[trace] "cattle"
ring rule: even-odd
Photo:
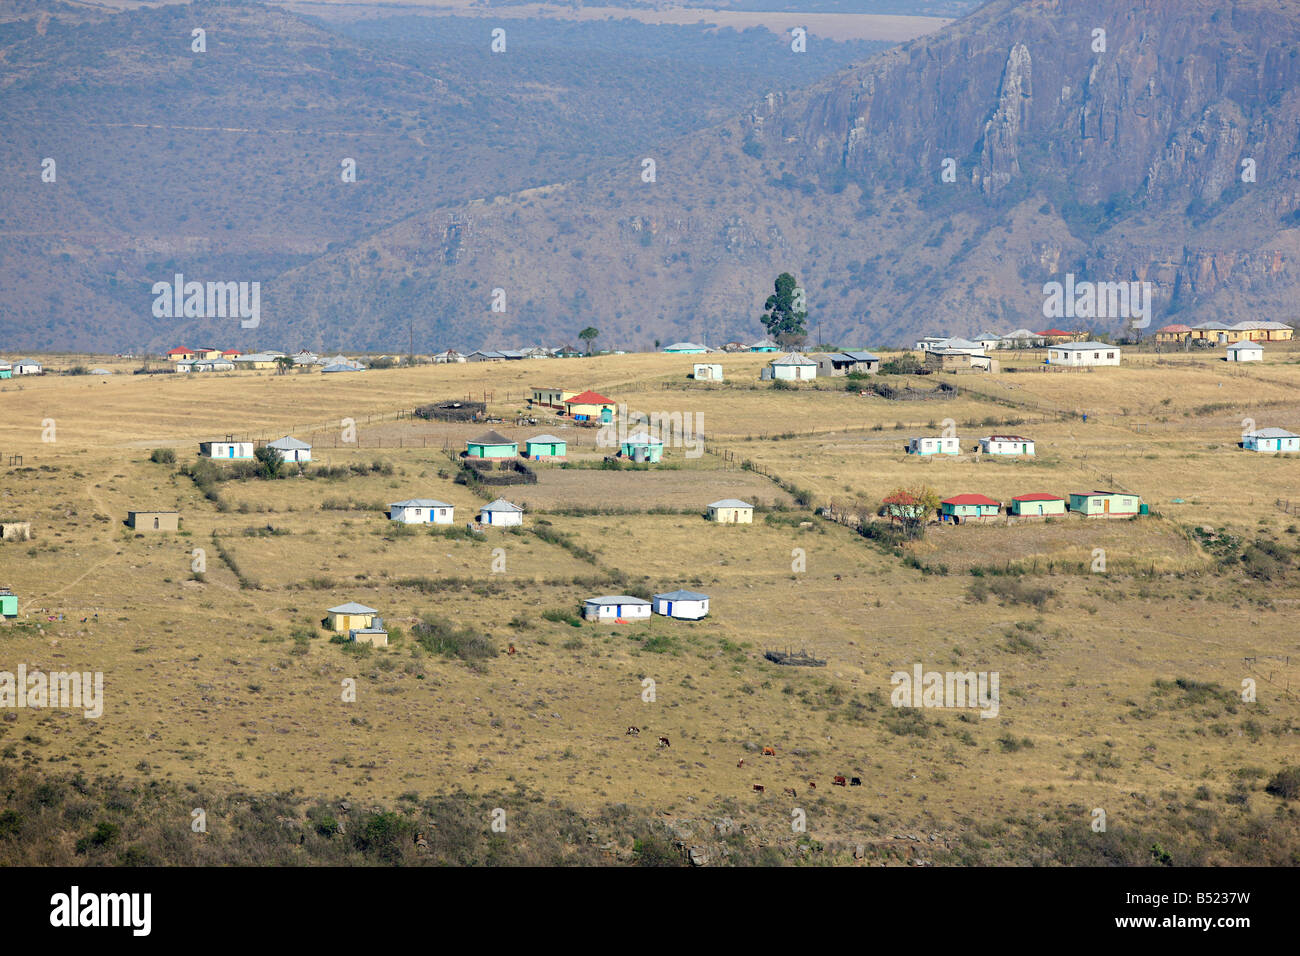
[[[846,786],[847,782],[845,776],[836,775],[833,779],[833,785],[840,786]]]
[[[670,745],[669,738],[665,736],[658,736],[658,745],[661,747],[669,747]]]
[[[861,786],[862,784],[860,777],[852,777],[850,781],[850,786]]]
[[[508,655],[512,656],[517,653],[516,649],[512,643],[508,646]]]
[[[816,785],[814,781],[810,781],[808,782],[809,788],[810,790],[814,790],[816,789]]]
[[[743,758],[737,764],[738,768],[743,768],[745,764],[745,762]]]
[[[755,784],[753,786],[753,791],[757,793],[762,793],[765,791],[765,787],[763,785]]]
[[[626,735],[639,735],[640,732],[640,728],[635,726],[629,726],[625,734]]]
[[[764,747],[762,751],[762,756],[775,756],[775,752],[774,748],[770,747]]]
[[[792,797],[797,797],[797,791],[793,788],[783,788],[783,793]]]

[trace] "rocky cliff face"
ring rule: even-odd
[[[421,349],[570,340],[586,324],[598,327],[602,346],[651,347],[656,338],[753,339],[762,333],[756,317],[778,271],[793,270],[807,289],[814,339],[871,346],[910,342],[918,333],[1041,326],[1044,283],[1070,272],[1083,281],[1149,280],[1156,287],[1154,324],[1250,316],[1294,321],[1300,250],[1300,2],[1290,0],[993,0],[965,19],[798,92],[764,96],[732,122],[670,142],[590,176],[410,216],[350,243],[285,264],[263,287],[264,344],[387,349],[404,346],[409,323]],[[167,339],[216,335],[200,321],[167,329]],[[506,313],[489,308],[495,288],[506,290]],[[647,155],[657,164],[653,182],[640,175]]]

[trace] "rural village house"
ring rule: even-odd
[[[979,440],[980,448],[983,453],[993,455],[1031,456],[1035,455],[1035,444],[1033,440],[1021,436],[1011,435],[993,435]]]
[[[527,439],[525,445],[525,456],[531,460],[561,460],[567,457],[567,441],[554,435],[544,434]]]
[[[409,499],[409,500],[393,503],[389,507],[389,520],[410,524],[451,524],[454,518],[454,506],[446,502],[433,499]]]
[[[779,380],[811,380],[817,377],[818,364],[799,352],[792,352],[774,360],[770,364],[772,378]]]
[[[137,531],[151,531],[174,532],[179,530],[179,513],[175,511],[128,511],[127,526]]]
[[[229,437],[220,441],[200,442],[199,456],[215,460],[251,460],[254,456],[253,441],[236,440]]]
[[[1225,360],[1231,362],[1256,361],[1262,361],[1264,352],[1263,348],[1258,342],[1244,340],[1227,346]]]
[[[646,431],[638,431],[625,439],[621,447],[622,455],[638,463],[657,463],[662,460],[663,442]]]
[[[907,447],[907,453],[921,455],[945,454],[960,455],[960,439],[956,437],[914,437],[909,439]]]
[[[0,587],[0,618],[10,619],[16,617],[18,613],[18,599],[16,595],[10,588],[4,587]]]
[[[299,463],[306,463],[312,460],[312,448],[310,444],[289,436],[286,436],[268,443],[268,447],[278,452],[284,462]]]
[[[999,502],[980,494],[969,493],[955,496],[945,499],[941,502],[941,521],[959,524],[963,523],[987,521],[999,517],[1001,507]]]
[[[616,406],[613,400],[593,391],[588,390],[572,396],[563,400],[566,415],[570,416],[576,421],[597,421],[601,423],[608,423],[612,420]]]
[[[723,381],[723,368],[721,364],[713,363],[694,363],[692,375],[694,380],[701,381]]]
[[[466,457],[494,460],[515,458],[518,453],[518,443],[492,429],[482,435],[467,441]]]
[[[1010,514],[1020,516],[1046,517],[1051,516],[1064,516],[1067,511],[1067,502],[1063,497],[1047,493],[1031,493],[1013,497],[1010,508]]]
[[[709,520],[718,523],[753,523],[754,506],[739,499],[723,499],[707,505],[707,515]]]
[[[1244,450],[1270,453],[1300,451],[1300,436],[1281,428],[1269,427],[1243,435],[1242,446]]]
[[[516,505],[499,497],[492,502],[482,507],[479,516],[480,524],[494,526],[518,526],[523,524],[523,509]]]
[[[1118,347],[1098,342],[1081,342],[1055,345],[1049,347],[1048,364],[1072,367],[1101,366],[1119,366],[1121,359],[1121,351]]]
[[[692,620],[703,619],[709,612],[709,599],[708,595],[686,590],[676,590],[676,591],[653,595],[653,606],[655,613],[679,619]]]
[[[583,602],[582,617],[587,620],[623,622],[629,620],[649,619],[651,615],[651,602],[640,598],[624,595],[592,597]]]
[[[1132,516],[1145,512],[1145,505],[1142,505],[1140,496],[1124,493],[1105,491],[1095,491],[1082,493],[1069,493],[1069,510],[1085,517],[1115,518]]]

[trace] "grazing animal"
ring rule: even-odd
[[[512,656],[517,653],[516,649],[512,643],[511,643],[508,648],[507,654]]]
[[[669,738],[665,736],[658,736],[658,745],[661,747],[669,747],[670,745]]]
[[[743,758],[737,764],[738,768],[743,768],[745,763],[744,759]]]
[[[635,726],[629,726],[625,734],[626,735],[639,735],[640,731],[640,728]]]
[[[833,785],[842,786],[846,786],[847,782],[845,776],[836,775],[833,779]]]
[[[841,580],[842,578],[843,577],[839,574],[835,574],[834,576],[835,580]]]
[[[765,787],[763,785],[755,784],[754,783],[753,788],[753,792],[761,793],[765,791]]]
[[[814,790],[816,789],[816,785],[814,781],[809,781],[808,784],[809,784],[809,788],[810,790]]]
[[[792,788],[783,788],[783,793],[792,797],[797,797],[797,791]]]
[[[860,777],[852,777],[850,781],[850,786],[860,786],[862,785]]]
[[[775,752],[774,748],[770,747],[764,747],[762,751],[762,756],[775,756]]]

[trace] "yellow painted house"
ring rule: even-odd
[[[578,421],[590,420],[605,423],[612,421],[616,406],[613,400],[591,390],[564,399],[565,413]]]
[[[351,602],[329,609],[328,614],[329,628],[338,633],[345,633],[355,629],[363,630],[371,627],[378,611],[355,602]]]

